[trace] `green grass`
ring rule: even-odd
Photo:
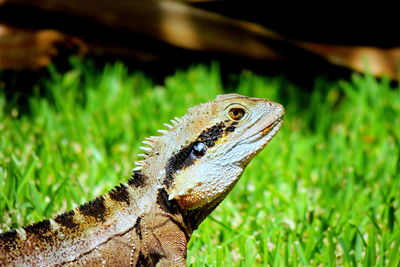
[[[245,95],[269,98],[281,103],[286,107],[285,123],[282,129],[264,151],[252,161],[238,184],[228,197],[194,234],[189,246],[188,263],[196,266],[400,266],[400,248],[400,93],[399,88],[392,88],[388,80],[378,81],[370,76],[355,75],[348,81],[328,82],[322,78],[317,78],[312,92],[302,90],[282,77],[262,77],[245,70],[237,79],[237,83],[228,89]],[[213,99],[217,94],[223,93],[218,66],[196,66],[167,77],[163,85],[156,85],[140,72],[129,73],[123,64],[112,64],[99,71],[88,63],[75,62],[72,71],[60,74],[51,69],[51,78],[36,85],[26,107],[6,103],[4,91],[0,91],[0,228],[6,230],[58,214],[101,194],[128,178],[142,138],[151,135],[172,117],[183,115],[189,106]]]

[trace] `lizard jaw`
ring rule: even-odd
[[[248,144],[256,142],[262,139],[263,139],[267,142],[260,148],[262,149],[272,138],[280,129],[283,123],[283,116],[280,116],[279,118],[275,120],[267,126],[259,130],[255,133],[249,136],[243,138],[242,140],[244,144]]]
[[[266,127],[261,131],[262,135],[265,136],[267,134],[279,124],[282,123],[282,117],[279,118]]]
[[[284,118],[280,117],[278,119],[265,128],[261,131],[261,137],[268,136],[268,139],[270,139],[278,132],[281,127],[283,123],[283,119]]]

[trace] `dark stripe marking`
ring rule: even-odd
[[[74,217],[75,213],[74,210],[72,210],[70,211],[65,213],[57,216],[54,220],[61,225],[67,228],[71,228],[70,229],[74,228],[78,226],[78,224],[74,222]]]
[[[49,220],[44,220],[40,222],[38,222],[28,226],[24,226],[23,229],[27,232],[25,233],[36,235],[39,237],[41,235],[50,231],[51,231],[50,222]]]
[[[0,234],[0,248],[2,248],[6,253],[9,252],[14,251],[17,247],[18,242],[17,237],[18,239],[18,233],[15,231],[17,230],[13,230]]]
[[[237,123],[233,123],[227,127],[223,121],[221,121],[213,126],[202,131],[202,132],[196,139],[188,145],[184,147],[175,154],[167,161],[166,168],[166,177],[164,180],[164,185],[168,188],[172,185],[173,181],[173,175],[175,172],[191,165],[195,162],[195,158],[190,156],[194,146],[196,142],[203,142],[208,148],[213,147],[218,139],[222,137],[224,133],[227,134],[234,131]]]
[[[225,132],[234,132],[236,128],[236,126],[238,123],[239,122],[236,121],[232,122],[230,126],[226,127]]]
[[[139,266],[141,267],[156,266],[156,265],[163,256],[156,252],[151,252],[149,253],[149,257],[144,256],[142,252],[143,251],[140,251],[136,265],[137,267]]]
[[[44,241],[45,241],[49,244],[52,244],[53,239],[51,235],[51,228],[50,221],[48,220],[44,220],[42,221],[28,226],[24,226],[23,228],[27,234],[28,235],[32,235],[39,240]]]
[[[164,257],[164,256],[157,252],[152,252],[149,254],[152,264],[152,265],[156,266],[160,259]]]
[[[174,214],[172,215],[178,214],[179,210],[179,206],[176,200],[168,200],[168,193],[164,190],[166,189],[159,189],[159,190],[157,194],[157,202],[162,210],[166,212],[167,213]]]
[[[136,221],[135,225],[133,226],[135,229],[135,231],[140,240],[142,240],[141,222],[141,217],[139,216]]]
[[[168,188],[172,185],[173,181],[173,175],[176,171],[188,166],[192,165],[194,162],[195,158],[191,157],[190,156],[191,153],[193,149],[193,147],[196,142],[197,141],[194,141],[187,146],[183,148],[177,153],[168,160],[166,167],[166,178],[164,179],[164,183],[167,188]]]
[[[234,132],[236,128],[236,127],[232,125],[233,126],[229,126],[224,130],[227,132]]]
[[[224,130],[225,126],[224,122],[221,122],[209,128],[204,130],[199,136],[197,139],[207,145],[207,147],[212,147],[214,146],[216,141],[221,137],[222,137]]]
[[[128,184],[137,188],[140,187],[144,187],[146,184],[148,178],[143,174],[139,171],[134,171],[131,178],[128,180]]]
[[[95,199],[84,204],[79,207],[79,211],[84,215],[93,217],[99,220],[103,221],[105,220],[104,218],[106,214],[106,208],[104,202],[104,198],[101,196]]]
[[[109,193],[110,198],[115,201],[127,203],[125,204],[129,205],[130,203],[130,198],[128,190],[126,186],[122,184],[118,185],[120,186],[116,186],[113,190],[112,189]]]
[[[142,252],[142,251],[139,252],[138,261],[137,259],[136,267],[144,267],[151,266],[149,260],[149,258],[145,257]]]

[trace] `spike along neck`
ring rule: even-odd
[[[169,200],[177,200],[179,204],[180,208],[193,210],[214,200],[218,195],[222,194],[227,187],[230,191],[232,181],[226,179],[226,184],[220,181],[220,184],[215,186],[213,194],[216,197],[211,197],[203,192],[210,191],[210,185],[207,183],[199,183],[189,175],[183,178],[185,184],[182,186],[182,179],[179,181],[174,178],[178,176],[185,176],[185,172],[190,172],[190,167],[198,163],[198,159],[203,156],[206,150],[211,151],[216,145],[230,134],[234,132],[237,126],[237,122],[228,120],[219,120],[211,121],[200,116],[198,109],[190,109],[186,115],[181,118],[176,118],[171,121],[173,125],[165,124],[169,130],[159,130],[162,136],[153,136],[146,139],[143,143],[148,146],[140,148],[146,153],[138,155],[144,159],[135,162],[136,166],[135,171],[140,171],[154,183],[159,188],[165,189],[168,194]],[[234,166],[224,166],[224,168],[230,168],[230,174],[238,179],[244,169],[236,165]],[[206,169],[197,175],[207,175]],[[175,188],[177,183],[181,189],[178,193]],[[200,108],[206,105],[199,105]],[[163,150],[163,154],[158,152]]]
[[[159,188],[163,188],[163,181],[165,180],[166,172],[165,163],[172,154],[172,152],[176,150],[176,146],[180,137],[184,137],[186,132],[185,128],[188,123],[188,116],[186,114],[181,118],[177,118],[171,120],[171,124],[163,123],[168,128],[157,130],[162,135],[158,136],[150,136],[141,142],[145,145],[139,148],[144,152],[137,155],[142,159],[133,162],[135,163],[134,173],[140,173],[149,178],[149,183]]]

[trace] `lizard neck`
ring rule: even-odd
[[[175,118],[181,123],[173,122],[174,131],[163,132],[162,136],[148,138],[144,143],[149,147],[140,147],[146,154],[140,154],[143,160],[135,162],[138,167],[136,169],[142,173],[156,189],[155,193],[155,205],[157,209],[161,209],[165,214],[169,214],[172,220],[177,223],[185,234],[188,241],[192,234],[202,222],[223,200],[236,183],[237,181],[230,185],[228,189],[216,199],[209,203],[195,209],[190,210],[182,208],[175,199],[170,199],[169,191],[168,187],[174,182],[174,177],[170,174],[181,165],[187,155],[180,155],[187,149],[183,146],[178,151],[175,146],[178,139],[191,139],[188,135],[190,131],[183,130],[188,127],[187,115],[182,118]],[[242,168],[240,168],[237,179],[239,179]],[[190,181],[190,176],[186,178]],[[165,151],[161,154],[159,151]]]
[[[122,262],[151,260],[153,262],[165,256],[162,249],[162,245],[158,244],[156,233],[162,232],[164,226],[171,232],[179,232],[181,240],[186,240],[184,249],[186,253],[186,242],[190,239],[190,234],[177,207],[169,201],[165,191],[159,188],[155,177],[150,178],[142,171],[135,171],[127,184],[121,184],[106,194],[63,214],[59,215],[52,219],[44,221],[0,235],[0,265],[26,265],[76,264],[80,262],[89,262],[94,258],[101,258],[96,254],[103,255],[107,252],[120,249],[121,253],[125,250],[121,257],[129,257]],[[106,248],[114,244],[111,249]]]

